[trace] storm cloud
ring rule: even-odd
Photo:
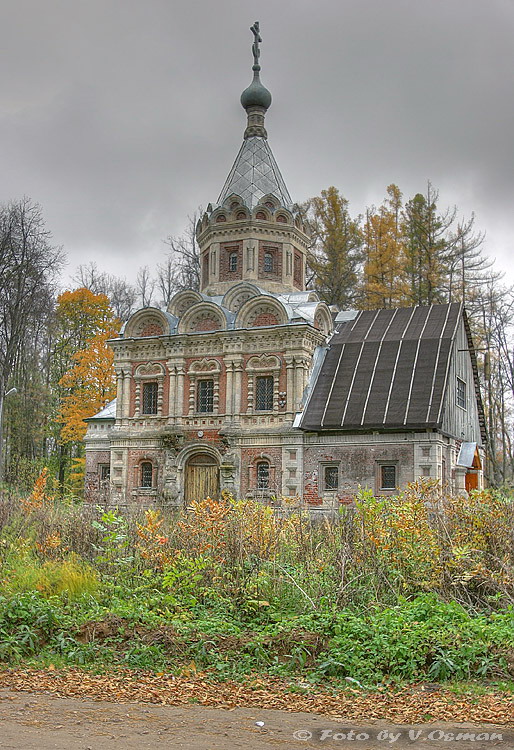
[[[198,205],[215,202],[242,140],[246,119],[238,98],[251,79],[251,23],[259,18],[262,36],[262,81],[272,92],[273,102],[266,119],[270,143],[294,201],[302,201],[333,184],[349,199],[354,214],[383,199],[387,185],[395,181],[407,197],[424,190],[429,179],[440,192],[440,206],[457,205],[464,218],[475,212],[477,227],[487,233],[485,249],[514,282],[512,212],[514,201],[514,101],[512,81],[514,66],[514,5],[507,0],[344,0],[258,0],[176,1],[164,0],[2,0],[0,126],[0,203],[25,195],[41,203],[49,230],[68,253],[70,275],[79,263],[95,261],[101,269],[133,278],[139,265],[156,265],[165,253],[164,237],[181,232]]]

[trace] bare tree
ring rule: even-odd
[[[188,224],[183,234],[179,236],[170,236],[164,241],[170,248],[165,263],[158,267],[157,284],[164,300],[169,301],[175,292],[185,289],[200,290],[200,253],[196,238],[196,227],[199,217],[203,214],[203,210],[200,206],[193,215],[188,217]]]
[[[159,303],[162,308],[168,309],[171,300],[177,290],[176,269],[170,253],[163,263],[157,266],[157,277],[156,281],[158,291],[160,295],[160,299]]]
[[[148,266],[144,266],[139,269],[136,281],[136,287],[141,305],[143,307],[151,306],[156,282],[151,278]]]
[[[45,315],[52,302],[53,283],[63,264],[64,258],[62,250],[51,245],[51,236],[45,227],[40,206],[25,198],[0,207],[0,418],[3,412],[3,401],[9,380],[31,345],[32,332],[36,329],[40,318]],[[0,419],[0,480],[2,476],[2,452],[3,442],[2,427]]]
[[[83,287],[88,289],[95,294],[104,293],[109,299],[113,310],[118,318],[123,321],[127,320],[134,311],[136,306],[138,295],[136,288],[127,282],[125,278],[121,278],[114,275],[99,271],[95,263],[91,262],[84,265],[80,265],[72,279],[79,287]]]

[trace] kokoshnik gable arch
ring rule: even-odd
[[[293,202],[268,142],[264,121],[272,96],[260,81],[260,34],[258,23],[253,25],[253,80],[240,99],[248,117],[243,141],[216,204],[210,204],[195,228],[201,260],[201,289],[176,293],[166,311],[146,307],[133,315],[118,338],[110,342],[115,354],[117,400],[87,421],[86,450],[86,496],[98,502],[182,504],[225,489],[237,496],[271,497],[296,496],[319,508],[350,502],[359,485],[385,495],[422,475],[437,478],[456,489],[481,485],[484,432],[474,355],[464,311],[457,304],[421,308],[338,313],[305,288],[307,250],[311,241],[309,228],[298,205]]]

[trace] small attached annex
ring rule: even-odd
[[[324,351],[322,364],[312,382],[305,409],[296,423],[304,433],[304,470],[306,477],[306,494],[324,500],[336,491],[340,500],[352,498],[359,486],[372,489],[375,494],[386,495],[421,477],[437,479],[454,491],[463,491],[481,487],[483,483],[485,425],[474,350],[466,314],[461,304],[454,303],[422,307],[374,310],[340,314],[336,320],[336,331]]]

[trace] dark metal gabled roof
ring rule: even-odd
[[[356,318],[343,323],[331,340],[330,346],[300,424],[301,428],[308,430],[420,429],[439,426],[441,422],[443,402],[452,345],[461,315],[461,304],[454,303],[422,307],[361,311]]]

